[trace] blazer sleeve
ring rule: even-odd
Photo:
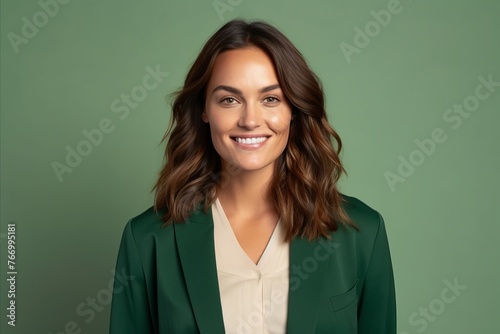
[[[120,245],[117,259],[111,308],[109,334],[142,334],[155,333],[151,317],[145,278],[144,271],[132,231],[131,225],[132,219],[125,226]]]
[[[388,241],[383,218],[379,213],[380,221],[374,244],[373,249],[360,296],[358,312],[358,334],[395,334],[397,330],[396,327],[396,311],[395,290],[393,272]]]

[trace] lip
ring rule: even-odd
[[[230,138],[252,138],[265,137],[269,137],[272,135],[266,134],[244,134],[238,135],[240,134],[234,134],[236,135],[231,135]]]
[[[265,134],[254,134],[250,135],[246,134],[245,135],[241,134],[243,135],[234,135],[230,136],[231,139],[234,144],[239,148],[245,150],[257,150],[263,147],[268,141],[268,139],[272,136]],[[264,137],[267,138],[263,141],[258,143],[254,143],[250,144],[240,143],[235,140],[235,138],[242,138],[246,139],[251,138],[262,138],[260,137]]]

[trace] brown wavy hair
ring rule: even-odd
[[[206,89],[212,72],[215,59],[221,52],[253,46],[260,48],[272,59],[281,89],[292,106],[293,121],[291,122],[288,142],[284,151],[277,161],[268,193],[268,199],[284,224],[286,232],[286,241],[299,235],[312,240],[320,236],[329,237],[330,232],[337,230],[340,223],[357,227],[343,210],[344,197],[338,192],[337,181],[345,170],[341,163],[339,156],[342,146],[340,137],[328,122],[325,107],[324,94],[320,80],[312,71],[299,51],[278,29],[263,21],[247,22],[238,18],[225,24],[209,38],[187,74],[183,87],[169,96],[173,98],[171,123],[162,140],[168,140],[165,150],[165,164],[153,189],[155,193],[154,211],[165,209],[162,218],[165,226],[173,222],[183,222],[201,205],[206,213],[216,198],[216,189],[230,174],[221,170],[220,157],[213,146],[208,125],[201,120],[204,109]]]

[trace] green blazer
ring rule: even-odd
[[[209,334],[225,333],[218,283],[214,245],[214,229],[211,211],[196,211],[183,223],[176,223],[162,229],[161,212],[157,214],[150,208],[128,222],[124,229],[117,260],[110,321],[110,334],[174,334],[204,333]],[[288,313],[286,334],[336,333],[391,334],[396,333],[396,310],[393,274],[388,242],[383,220],[379,213],[353,197],[344,196],[347,201],[345,210],[361,229],[358,233],[354,228],[341,226],[338,231],[332,233],[332,239],[320,238],[312,242],[296,236],[290,243],[290,261]]]

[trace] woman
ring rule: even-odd
[[[342,141],[327,121],[322,87],[300,53],[284,35],[267,23],[235,20],[224,25],[209,39],[189,71],[182,89],[175,93],[172,124],[166,134],[166,161],[155,187],[155,205],[127,223],[118,255],[117,272],[129,278],[125,281],[115,280],[110,333],[301,333],[396,333],[395,294],[392,268],[387,238],[382,217],[359,200],[338,193],[337,182],[344,170],[339,158]]]

